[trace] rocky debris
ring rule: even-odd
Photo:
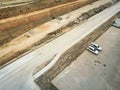
[[[98,8],[94,8],[94,11],[97,13],[101,12],[100,11],[99,6]]]
[[[73,24],[79,24],[83,22],[93,16],[98,13],[111,6],[113,4],[109,2],[110,3],[103,4],[105,5],[100,5],[100,6],[90,10],[87,12],[82,13],[81,16],[79,16],[75,21],[74,19]]]

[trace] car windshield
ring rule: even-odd
[[[93,44],[90,46],[95,47],[100,47],[97,45],[93,45]]]
[[[90,49],[94,51],[95,51],[95,48],[91,48],[93,47],[89,48]]]

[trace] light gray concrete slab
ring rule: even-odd
[[[120,29],[114,28],[116,27],[112,27],[96,41],[95,42],[99,44],[103,49],[99,54],[100,55],[95,55],[88,51],[87,50],[80,56],[68,67],[57,76],[52,82],[59,90],[120,90]]]

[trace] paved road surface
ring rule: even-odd
[[[95,17],[90,18],[87,22],[79,26],[73,30],[63,35],[47,44],[40,48],[19,59],[15,62],[11,64],[0,70],[0,90],[39,90],[39,88],[33,83],[34,78],[32,78],[32,74],[36,67],[40,65],[54,57],[57,54],[61,52],[63,52],[79,41],[91,32],[93,31],[99,26],[110,18],[120,10],[120,3],[118,3],[112,7],[105,10],[99,14],[94,16]]]
[[[101,46],[103,50],[98,54],[100,55],[95,55],[86,50],[83,54],[78,57],[71,65],[64,70],[52,81],[55,86],[60,90],[120,90],[120,29],[113,27],[111,27],[108,31],[99,38],[96,42],[97,43]]]

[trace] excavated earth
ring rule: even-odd
[[[47,21],[55,18],[59,16],[81,7],[93,2],[97,0],[91,0],[91,2],[88,0],[61,0],[61,2],[55,2],[54,0],[44,0],[38,3],[39,2],[37,2],[33,4],[30,4],[23,6],[10,7],[1,9],[0,10],[1,15],[0,16],[1,17],[0,24],[0,45],[2,45],[10,41],[14,38],[17,37],[22,34],[39,25]],[[47,4],[47,6],[45,5],[45,7],[42,5],[46,4]],[[42,4],[40,5],[35,5],[37,4]],[[26,9],[27,6],[27,11]],[[54,1],[54,3],[52,2]],[[29,7],[29,11],[28,9]],[[37,7],[39,8],[36,8]],[[18,12],[20,13],[17,13]]]
[[[86,5],[94,2],[98,0],[83,0],[85,1],[79,0],[74,0],[76,1],[70,0],[61,0],[61,2],[54,2],[54,4],[50,4],[49,9],[48,7],[44,7],[44,9],[34,9],[37,11],[31,11],[33,12],[27,11],[23,12],[25,13],[19,13],[18,16],[15,12],[19,11],[18,7],[24,8],[22,7],[24,6],[15,6],[16,9],[13,10],[17,10],[13,12],[12,10],[8,10],[14,7],[12,7],[10,7],[1,9],[2,14],[5,13],[9,14],[6,16],[8,17],[2,17],[0,21],[0,49],[1,49],[7,45],[9,44],[6,44],[15,38],[18,37],[26,32],[39,25],[49,20],[56,18],[60,15],[62,15],[76,9]],[[1,57],[0,62],[0,66],[5,64],[10,61],[15,58],[29,50],[31,47],[31,46],[25,49],[18,52],[16,52],[12,51],[12,52],[5,55]],[[48,37],[43,40],[39,43],[36,44],[38,45],[43,42],[47,40],[46,39],[50,38],[54,36],[54,33],[50,34],[49,33]],[[47,1],[49,0],[42,0],[41,3],[46,1],[46,3],[53,3],[53,0]],[[8,13],[8,12],[10,12],[15,15],[13,15],[12,18],[10,13]],[[59,5],[54,5],[55,3],[59,3]],[[25,38],[29,38],[29,36],[28,34]],[[8,11],[7,13],[4,9],[8,9],[7,10]],[[35,44],[33,44],[32,47],[35,46],[37,45]],[[29,6],[29,8],[31,4],[30,2]],[[42,27],[43,29],[47,27],[43,27]],[[23,39],[24,41],[24,38],[20,38]],[[27,6],[26,4],[25,7]],[[42,7],[41,5],[40,7]],[[57,33],[56,31],[55,33]],[[35,6],[36,8],[36,5]],[[9,49],[8,50],[9,52]]]

